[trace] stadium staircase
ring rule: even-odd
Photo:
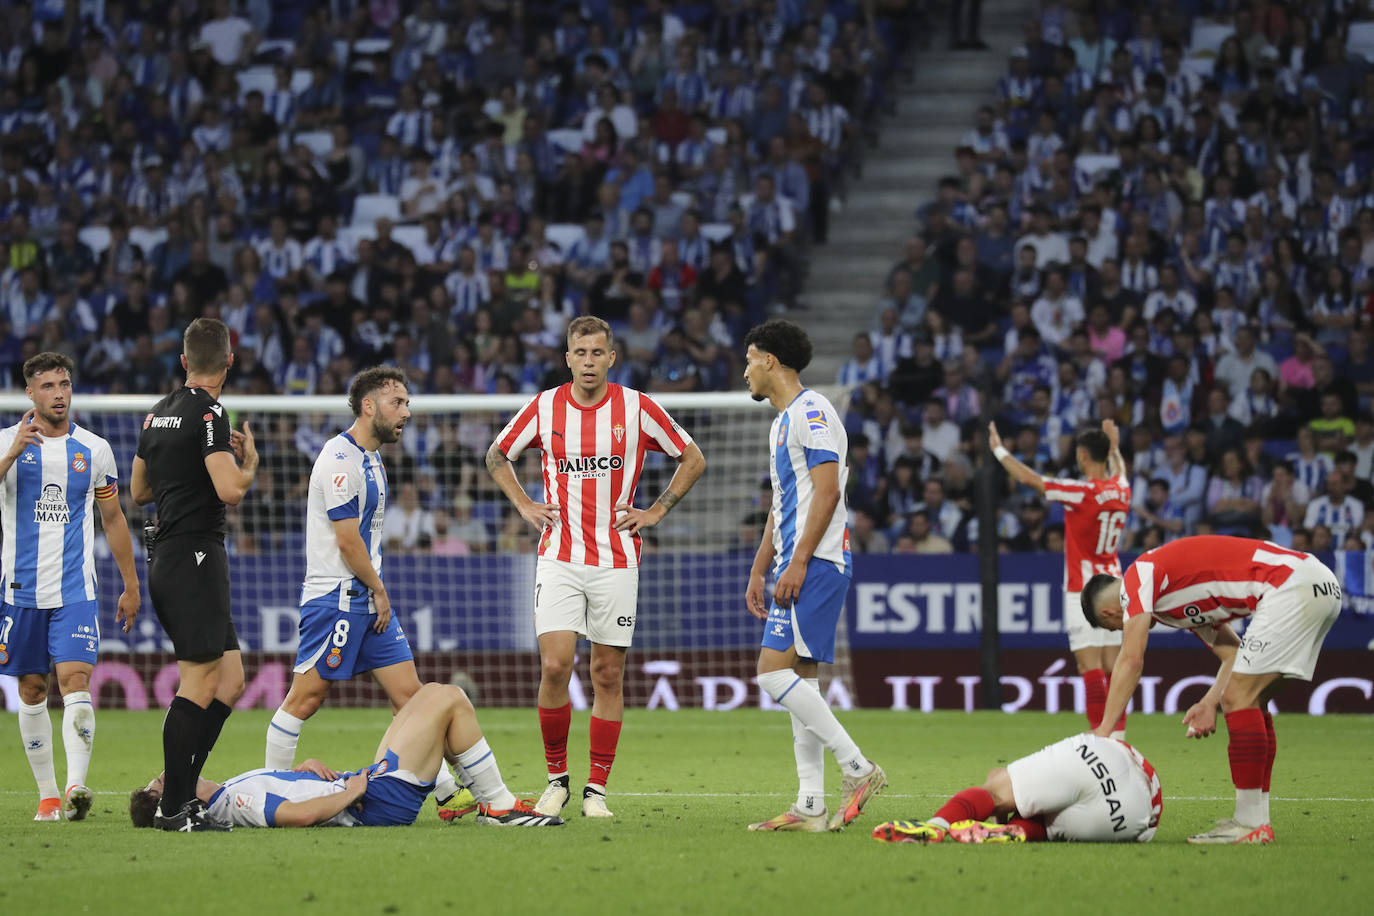
[[[902,255],[905,240],[918,228],[914,213],[919,205],[934,198],[939,177],[955,173],[953,152],[961,137],[973,127],[978,106],[993,101],[998,77],[1005,72],[1009,52],[1022,42],[1021,22],[1034,12],[1035,4],[1029,0],[984,0],[981,34],[990,51],[948,51],[944,21],[927,50],[916,51],[914,80],[898,80],[896,112],[882,123],[880,147],[867,153],[861,179],[851,179],[844,211],[832,215],[828,244],[811,248],[809,275],[803,298],[808,310],[801,317],[817,348],[808,379],[814,384],[830,384],[851,353],[852,334],[872,327],[887,271]]]

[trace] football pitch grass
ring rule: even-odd
[[[789,721],[778,712],[630,711],[611,782],[612,823],[579,818],[575,790],[568,825],[548,830],[479,827],[471,816],[444,826],[429,801],[414,828],[238,830],[229,835],[172,835],[130,827],[126,794],[159,770],[161,712],[100,711],[91,783],[98,797],[84,823],[32,823],[36,797],[11,714],[0,731],[0,913],[254,914],[631,913],[882,913],[944,911],[1031,913],[1369,913],[1374,889],[1369,849],[1374,840],[1374,718],[1349,716],[1278,715],[1279,754],[1273,781],[1275,846],[1191,848],[1183,839],[1233,812],[1224,731],[1204,741],[1185,741],[1177,716],[1134,717],[1129,735],[1161,774],[1166,800],[1158,837],[1149,845],[916,846],[877,843],[869,833],[882,819],[927,817],[954,791],[981,782],[987,770],[1081,729],[1074,715],[852,711],[841,716],[861,746],[889,773],[890,786],[847,831],[836,834],[755,834],[744,827],[786,809],[796,788]],[[385,710],[325,708],[304,729],[301,751],[340,769],[369,763],[389,716]],[[542,750],[534,711],[483,709],[479,715],[510,787],[521,795],[537,796],[543,785]],[[261,765],[268,710],[239,711],[229,720],[205,774],[218,779]],[[587,715],[575,714],[569,749],[574,781],[585,777]],[[828,759],[827,786],[834,809],[839,775]],[[65,767],[60,748],[60,711],[54,711],[59,780]]]

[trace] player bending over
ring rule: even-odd
[[[757,666],[757,684],[791,713],[799,788],[796,804],[776,817],[750,826],[750,830],[814,832],[843,829],[887,783],[884,771],[865,756],[837,719],[819,690],[818,662],[833,663],[835,635],[852,574],[844,498],[848,448],[847,437],[838,413],[824,396],[803,387],[797,374],[809,364],[813,348],[804,330],[789,321],[772,319],[747,333],[746,382],[755,401],[767,400],[779,412],[772,425],[768,442],[773,501],[744,595],[749,612],[766,623]],[[830,750],[843,773],[840,806],[827,823],[824,784],[824,752]],[[774,560],[778,575],[771,610],[765,605],[764,576]]]
[[[463,691],[455,686],[430,683],[423,686],[398,713],[382,738],[373,764],[353,772],[336,773],[313,759],[293,769],[248,771],[220,784],[200,778],[195,794],[205,803],[205,819],[217,830],[228,831],[235,827],[387,826],[413,824],[445,761],[464,770],[473,781],[472,790],[480,804],[478,823],[497,826],[556,826],[564,823],[559,817],[536,814],[528,801],[517,799],[504,784],[494,755],[483,736],[473,708]],[[130,795],[130,815],[135,827],[151,827],[163,787],[160,776]]]
[[[948,839],[963,843],[1015,843],[1054,840],[1085,842],[1147,842],[1153,838],[1162,812],[1162,788],[1155,770],[1139,752],[1122,741],[1088,734],[1072,736],[990,772],[982,787],[970,787],[956,794],[926,821],[889,821],[874,828],[873,835],[876,841],[937,844]]]
[[[1098,735],[1104,734],[1112,717],[1124,709],[1139,680],[1150,628],[1157,624],[1191,630],[1222,662],[1212,687],[1186,714],[1187,737],[1207,737],[1215,731],[1218,706],[1224,713],[1229,736],[1228,754],[1236,798],[1234,818],[1222,820],[1209,832],[1188,837],[1191,844],[1268,844],[1274,839],[1269,810],[1269,793],[1277,743],[1272,716],[1265,707],[1287,679],[1311,680],[1322,643],[1340,612],[1341,588],[1336,576],[1314,556],[1259,540],[1217,536],[1185,537],[1141,554],[1122,579],[1108,575],[1093,576],[1082,593],[1082,613],[1092,625],[1123,632],[1122,648]],[[1248,618],[1243,640],[1237,637],[1227,621]]]
[[[1121,634],[1089,626],[1078,614],[1083,586],[1097,572],[1119,576],[1121,571],[1117,550],[1131,505],[1131,488],[1119,447],[1119,432],[1114,421],[1104,419],[1101,429],[1086,429],[1076,435],[1075,459],[1084,476],[1082,480],[1047,478],[1021,462],[1004,447],[995,424],[989,424],[989,446],[1012,479],[1043,494],[1047,500],[1065,505],[1065,545],[1064,614],[1069,644],[1083,682],[1089,729],[1095,729],[1101,724],[1103,710],[1121,640]],[[1124,737],[1126,722],[1124,710],[1113,730],[1114,737]]]

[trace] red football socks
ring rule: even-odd
[[[607,783],[614,760],[622,723],[618,721],[612,721],[593,716],[590,720],[589,736],[590,748],[590,768],[588,784],[604,788]]]
[[[568,773],[567,758],[567,742],[571,718],[571,703],[555,708],[539,707],[538,712],[542,737],[544,743],[548,775],[562,775]]]
[[[1237,790],[1261,789],[1265,782],[1266,761],[1271,759],[1269,755],[1269,733],[1266,728],[1263,714],[1259,708],[1252,707],[1236,710],[1224,716],[1229,734],[1228,753],[1233,783]]]
[[[1106,677],[1102,669],[1092,669],[1081,675],[1084,684],[1086,711],[1090,731],[1096,728],[1100,725],[1107,697],[1107,682]]]
[[[1007,821],[1009,825],[1019,826],[1024,830],[1026,842],[1042,842],[1047,840],[1047,832],[1041,818],[1028,819],[1019,817],[1013,817]]]
[[[1122,712],[1116,723],[1114,730],[1124,732],[1126,728],[1126,711],[1124,707]],[[1105,707],[1106,694],[1110,692],[1111,678],[1109,674],[1105,678],[1104,707]]]
[[[948,801],[937,811],[935,816],[951,824],[965,820],[985,821],[992,817],[996,808],[993,796],[986,789],[979,787],[970,787],[959,792]]]
[[[1272,771],[1276,755],[1276,736],[1272,714],[1266,711],[1262,715],[1267,737],[1267,752],[1265,765],[1263,771],[1261,790],[1266,793],[1270,792]]]

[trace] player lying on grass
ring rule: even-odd
[[[1015,843],[1054,840],[1086,842],[1148,842],[1154,836],[1162,810],[1162,788],[1155,770],[1141,754],[1123,741],[1081,733],[991,771],[982,787],[970,787],[956,794],[926,821],[891,821],[878,825],[873,832],[874,839],[887,842],[940,843],[947,839],[963,843]]]
[[[200,778],[195,793],[205,804],[205,820],[224,832],[236,827],[394,826],[414,823],[444,760],[463,768],[473,781],[472,790],[479,802],[478,823],[499,826],[551,826],[563,824],[561,818],[536,814],[530,802],[517,799],[506,787],[468,699],[459,687],[428,683],[400,710],[384,735],[372,765],[353,772],[338,773],[312,759],[292,770],[251,770],[221,784]],[[130,815],[135,827],[150,827],[162,793],[162,776],[130,794]]]
[[[1094,575],[1082,592],[1082,612],[1093,626],[1123,631],[1123,642],[1098,735],[1125,707],[1140,679],[1150,629],[1157,624],[1190,631],[1208,646],[1221,663],[1212,687],[1184,716],[1188,738],[1205,738],[1216,730],[1218,708],[1224,714],[1228,735],[1228,756],[1236,797],[1234,814],[1206,832],[1188,837],[1191,844],[1268,844],[1274,839],[1269,810],[1269,793],[1277,743],[1268,703],[1288,679],[1311,680],[1323,641],[1341,611],[1341,586],[1336,576],[1315,556],[1254,539],[1195,535],[1142,553],[1122,578]],[[1229,621],[1245,618],[1244,640],[1232,630]]]

